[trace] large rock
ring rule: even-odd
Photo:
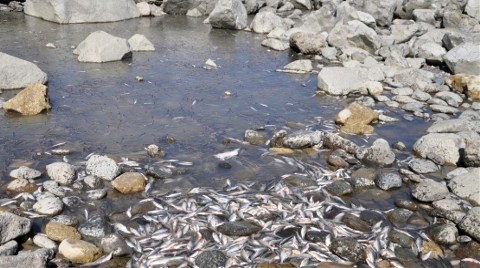
[[[5,243],[18,237],[29,233],[32,226],[32,224],[30,220],[26,218],[20,217],[14,214],[7,212],[0,212],[0,244]]]
[[[437,182],[431,179],[424,179],[417,185],[413,188],[412,192],[412,196],[420,201],[425,202],[430,202],[439,200],[443,199],[448,196],[449,192],[447,186],[439,182]]]
[[[86,173],[110,181],[120,174],[121,170],[120,168],[114,160],[106,156],[92,155],[88,160],[86,164]]]
[[[259,33],[269,33],[274,29],[278,27],[286,27],[286,25],[282,18],[270,11],[265,11],[257,14],[254,18],[250,26],[250,27],[254,32]]]
[[[450,181],[448,185],[452,192],[461,198],[470,202],[475,206],[480,206],[480,187],[478,186],[480,183],[480,168],[473,168],[468,173],[459,175],[454,178]]]
[[[465,7],[465,12],[472,17],[476,19],[480,22],[480,0],[468,0],[467,4]]]
[[[300,52],[305,55],[318,55],[322,54],[322,49],[328,46],[324,35],[318,34],[302,32],[298,32],[291,35],[289,40],[290,46],[293,49]]]
[[[446,82],[449,87],[456,91],[461,93],[465,93],[474,100],[480,100],[480,75],[457,74],[446,78]]]
[[[114,180],[112,181],[112,185],[115,189],[124,194],[134,193],[138,192],[142,192],[145,188],[146,183],[144,175],[140,173],[136,172],[126,172],[119,176]]]
[[[219,0],[216,4],[214,10],[210,14],[208,20],[213,28],[222,28],[239,30],[245,28],[247,25],[247,14],[246,10],[244,6],[240,0]]]
[[[351,47],[355,47],[363,49],[373,54],[376,50],[380,48],[381,43],[380,38],[374,30],[363,23],[357,20],[353,20],[343,24],[339,23],[333,28],[328,37],[328,43],[332,46],[339,48]]]
[[[10,267],[14,268],[17,267],[40,268],[46,268],[48,261],[52,259],[55,254],[53,250],[49,249],[39,249],[32,251],[19,251],[18,255],[6,256],[0,256],[0,267]]]
[[[349,1],[353,6],[359,10],[361,10],[370,14],[375,18],[379,26],[389,26],[391,23],[393,18],[394,12],[396,9],[399,1],[395,0],[371,0],[369,1]]]
[[[100,215],[95,215],[88,219],[88,221],[80,225],[78,229],[79,231],[82,235],[97,238],[101,238],[106,236],[112,233],[112,228],[108,222],[108,220],[106,216]]]
[[[476,206],[478,207],[471,208],[467,213],[467,214],[458,225],[459,229],[470,235],[478,241],[480,241],[480,207]]]
[[[42,173],[39,171],[25,166],[21,166],[21,167],[11,171],[9,175],[11,177],[17,179],[29,179],[27,180],[35,179],[41,177]]]
[[[105,22],[118,21],[132,18],[139,17],[140,13],[134,1],[130,0],[27,0],[25,4],[25,14],[41,18],[45,20],[51,21],[64,24],[69,23],[82,23]]]
[[[191,0],[167,0],[163,2],[162,6],[165,13],[173,15],[185,15],[188,11],[189,10],[195,7],[195,1]]]
[[[71,165],[67,163],[63,162],[55,162],[57,163],[53,163],[46,166],[47,173],[50,178],[61,185],[69,185],[73,183],[74,182],[76,173],[75,168]]]
[[[478,138],[471,138],[469,139],[465,139],[466,143],[465,149],[465,153],[463,157],[463,163],[468,167],[480,167],[480,139]],[[473,122],[475,122],[479,123],[479,119]],[[478,127],[480,128],[480,124]]]
[[[444,56],[444,60],[447,65],[451,71],[455,74],[463,73],[467,74],[476,75],[480,74],[480,43],[466,42],[452,49]]]
[[[132,51],[155,51],[155,47],[154,46],[144,35],[136,34],[135,33],[128,41],[128,42]]]
[[[413,148],[414,152],[424,158],[427,158],[441,165],[446,164],[455,165],[459,162],[460,158],[460,149],[465,147],[465,143],[463,138],[458,135],[450,133],[431,133],[422,137],[414,144]]]
[[[81,236],[79,232],[73,227],[65,225],[60,223],[51,222],[47,224],[45,228],[45,232],[48,238],[54,241],[56,241],[60,242],[66,239],[81,239]]]
[[[373,134],[373,127],[369,125],[372,122],[378,118],[378,114],[370,108],[354,102],[345,109],[338,114],[346,113],[350,115],[344,119],[337,116],[336,122],[342,124],[342,131],[353,134]]]
[[[51,106],[49,102],[47,87],[39,83],[35,83],[27,86],[26,88],[21,91],[14,97],[6,102],[3,103],[3,107],[5,110],[18,112],[23,115],[35,115],[40,113],[45,110],[50,110]]]
[[[42,71],[34,64],[30,62],[9,55],[4,53],[0,52],[0,90],[5,89],[16,89],[23,88],[30,84],[34,83],[38,83],[42,84],[46,83],[47,79],[47,74]]]
[[[365,154],[365,158],[364,159],[370,162],[371,162],[382,165],[390,165],[394,162],[396,158],[395,154],[386,140],[382,139],[378,139],[373,142],[372,146],[367,149]]]
[[[74,54],[78,55],[78,60],[81,62],[98,62],[96,63],[122,60],[122,59],[131,55],[131,51],[130,46],[127,40],[122,38],[116,37],[107,33],[103,31],[96,31],[89,35],[85,40],[81,42],[73,52]]]
[[[61,242],[59,246],[59,253],[61,254],[73,263],[85,263],[92,262],[99,258],[102,254],[102,250],[97,247],[93,244],[89,243],[85,241],[72,239],[66,239]]]
[[[324,67],[318,75],[317,87],[321,90],[332,95],[347,95],[354,92],[367,92],[366,83],[370,81],[380,81],[384,79],[383,74],[380,74],[366,68],[360,67],[353,67],[349,68],[341,67]]]
[[[283,144],[286,147],[294,149],[298,149],[307,147],[311,147],[315,145],[321,144],[323,136],[323,132],[321,131],[305,131],[301,130],[290,134],[284,139]]]

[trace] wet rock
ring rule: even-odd
[[[63,255],[66,258],[73,263],[85,263],[92,262],[99,258],[102,253],[101,249],[97,248],[95,245],[82,240],[66,239],[61,242],[59,246],[59,253]]]
[[[424,255],[430,252],[430,256],[433,258],[441,258],[444,256],[442,248],[437,244],[433,241],[423,241],[420,251],[421,251],[422,255]]]
[[[102,180],[94,176],[86,176],[83,181],[88,187],[93,188],[98,188],[102,186],[103,185]]]
[[[284,139],[283,144],[286,147],[294,149],[299,149],[307,147],[311,147],[322,143],[323,136],[323,132],[321,131],[312,131],[300,130],[290,134]]]
[[[452,49],[444,56],[444,60],[447,65],[452,72],[452,73],[457,74],[462,73],[474,75],[478,75],[480,72],[480,45],[475,43],[466,42]]]
[[[10,241],[6,243],[1,245],[0,246],[0,256],[6,256],[13,255],[17,252],[18,248],[18,243],[15,241]]]
[[[364,232],[368,232],[372,229],[371,228],[370,224],[369,224],[361,219],[361,218],[356,216],[352,214],[347,214],[342,218],[342,222],[346,224],[349,227],[356,230]]]
[[[395,160],[395,154],[390,147],[389,142],[383,139],[378,139],[373,142],[372,146],[367,149],[366,151],[364,160],[365,160],[382,165],[391,165]]]
[[[9,175],[11,177],[15,179],[28,179],[26,180],[36,179],[40,177],[41,177],[42,173],[39,171],[25,166],[21,166],[21,167],[11,171]]]
[[[376,74],[365,68],[359,67],[352,67],[348,68],[344,67],[324,67],[320,72],[318,76],[318,81],[317,86],[320,90],[324,91],[329,94],[334,95],[347,95],[354,92],[367,92],[365,85],[366,82],[373,81],[378,81],[384,78],[376,75]]]
[[[63,197],[65,196],[67,192],[66,188],[59,186],[60,185],[56,182],[51,180],[47,181],[45,181],[42,185],[44,189],[48,192],[53,194],[54,195],[59,197]]]
[[[345,24],[339,23],[332,29],[329,35],[327,40],[330,45],[337,48],[354,47],[363,49],[371,53],[375,53],[375,52],[380,46],[380,38],[374,30],[363,23],[357,20],[347,21]]]
[[[195,265],[199,267],[200,268],[211,268],[224,267],[228,259],[228,258],[223,252],[216,250],[213,250],[209,251],[205,251],[198,255],[196,259],[195,260]]]
[[[360,151],[360,147],[353,142],[347,139],[346,139],[335,133],[325,133],[323,141],[323,146],[326,148],[333,149],[331,150],[341,149],[347,152],[347,153],[354,154],[358,153]]]
[[[63,162],[55,162],[57,163],[53,163],[46,166],[47,173],[50,178],[61,185],[69,185],[73,183],[76,177],[75,178],[76,173],[74,167],[71,165],[67,163]]]
[[[0,244],[4,243],[29,233],[31,229],[32,225],[30,219],[20,217],[16,215],[9,212],[0,212]]]
[[[115,161],[110,158],[106,156],[92,155],[88,160],[86,164],[86,170],[87,174],[93,175],[106,180],[110,181],[120,174],[121,171],[120,168]]]
[[[165,156],[165,152],[158,146],[154,144],[149,144],[145,149],[147,153],[150,157],[163,157]]]
[[[18,89],[26,87],[31,84],[37,83],[42,84],[47,83],[47,74],[42,71],[34,64],[30,62],[12,56],[4,53],[0,52],[0,75],[2,75],[2,79],[0,79],[0,90],[5,89]]]
[[[97,189],[95,190],[87,191],[86,194],[88,199],[93,200],[99,200],[105,198],[107,195],[107,189]]]
[[[166,14],[177,15],[185,15],[188,11],[189,10],[195,7],[194,3],[193,1],[175,0],[167,0],[162,3],[163,10]]]
[[[280,70],[276,70],[279,71],[289,73],[296,73],[298,74],[309,73],[313,70],[312,63],[310,60],[297,60],[290,63],[285,66]]]
[[[81,235],[80,234],[76,229],[76,228],[59,223],[49,222],[45,227],[45,232],[48,238],[54,241],[56,241],[60,242],[66,239],[81,239]]]
[[[420,201],[426,202],[430,202],[440,200],[446,197],[449,193],[447,186],[439,182],[437,182],[431,179],[424,179],[417,185],[413,187],[412,194],[413,197]]]
[[[256,14],[250,26],[253,32],[267,34],[277,27],[281,27],[285,29],[286,25],[282,18],[270,11],[265,11]]]
[[[253,145],[264,145],[267,139],[264,133],[262,133],[262,132],[250,129],[247,129],[245,132],[244,136],[244,140]]]
[[[142,16],[150,16],[151,13],[150,6],[147,2],[139,2],[141,3],[137,3],[136,5],[139,11],[141,17]]]
[[[291,264],[285,263],[286,264],[272,263],[261,263],[256,266],[258,268],[295,268],[295,266]]]
[[[112,186],[118,191],[124,194],[126,194],[140,192],[144,191],[146,183],[144,175],[140,173],[136,172],[126,172],[118,177],[114,180],[112,182]]]
[[[355,191],[357,191],[361,190],[375,187],[375,183],[373,179],[361,177],[357,177],[350,179],[350,181],[349,181]]]
[[[442,23],[445,28],[454,28],[459,29],[465,31],[469,31],[478,32],[479,26],[478,21],[475,19],[469,16],[456,11],[457,10],[450,10],[445,12],[444,11]]]
[[[64,225],[73,226],[77,225],[79,221],[78,220],[75,216],[67,215],[57,215],[50,220],[51,223],[59,223]]]
[[[15,97],[3,103],[3,108],[8,111],[14,111],[19,113],[23,115],[35,115],[40,113],[45,110],[50,110],[51,108],[48,97],[47,87],[43,85],[38,83],[34,83],[29,85],[24,89],[18,93]]]
[[[116,37],[107,33],[103,31],[97,31],[90,34],[86,39],[81,42],[73,52],[76,55],[78,55],[78,60],[81,62],[95,62],[99,63],[103,62],[118,61],[122,59],[131,55],[131,51],[130,46],[126,39]]]
[[[391,189],[398,188],[402,186],[402,180],[401,176],[395,173],[384,173],[380,175],[379,175],[375,181],[376,185],[381,189],[386,191]]]
[[[78,230],[82,235],[97,238],[101,238],[106,236],[112,233],[112,227],[109,225],[108,220],[106,216],[96,215],[88,219],[88,221],[84,223],[79,226]]]
[[[53,216],[59,214],[63,209],[63,202],[57,197],[48,197],[37,201],[33,206],[34,211],[41,214]]]
[[[456,165],[460,158],[459,149],[465,147],[463,139],[459,136],[455,134],[447,133],[431,133],[422,137],[414,144],[413,148],[414,152],[424,158],[428,158],[436,163],[441,165],[445,164]]]
[[[132,51],[155,51],[155,47],[154,46],[144,35],[136,34],[129,39],[128,40],[128,44],[129,44]]]
[[[460,245],[455,251],[455,255],[459,257],[460,258],[472,258],[479,259],[480,257],[480,243],[479,243],[475,241],[471,241],[466,244],[460,244]]]
[[[345,110],[341,111],[336,118],[336,122],[343,125],[341,130],[348,133],[357,134],[373,134],[373,127],[369,126],[370,123],[378,118],[378,114],[370,108],[354,102],[348,106]],[[345,113],[349,115],[348,117],[341,116],[342,113]]]
[[[252,234],[256,233],[261,230],[261,228],[253,224],[246,221],[240,221],[238,222],[227,222],[218,227],[218,231],[226,235],[231,236],[248,236]]]
[[[395,230],[391,230],[388,234],[388,240],[401,246],[401,247],[410,248],[411,248],[414,243],[415,242],[413,237],[403,232],[400,232]]]
[[[333,195],[338,196],[340,196],[352,193],[353,191],[352,187],[348,182],[341,180],[339,181],[335,181],[329,184],[325,187],[325,191],[326,190]]]
[[[57,251],[58,247],[56,243],[48,238],[45,234],[39,233],[34,236],[32,240],[35,245],[41,248],[51,249],[52,250]]]
[[[309,177],[301,175],[295,174],[288,175],[290,176],[284,178],[285,182],[295,187],[302,187],[317,186],[317,184],[314,178]]]
[[[132,252],[131,248],[127,245],[125,241],[120,235],[116,234],[112,234],[108,236],[101,239],[101,244],[102,248],[105,253],[110,253],[112,252],[114,256],[121,256],[130,255]]]
[[[53,258],[54,254],[53,250],[49,249],[39,249],[31,251],[20,251],[18,255],[6,256],[0,256],[0,267],[19,267],[40,268],[47,268],[47,262]]]
[[[414,213],[408,209],[398,208],[387,213],[387,217],[390,222],[395,225],[400,226],[405,225],[408,221],[411,216],[413,216]]]
[[[224,28],[228,29],[241,30],[247,26],[247,14],[246,10],[244,6],[240,0],[219,0],[215,5],[215,7],[208,17],[209,22],[213,28]]]
[[[334,166],[332,167],[346,169],[349,167],[349,163],[342,158],[342,157],[335,155],[330,155],[327,160],[327,162],[328,164]]]
[[[480,168],[473,168],[468,171],[468,173],[462,174],[457,176],[448,182],[448,186],[452,192],[461,198],[468,201],[475,206],[480,206],[480,188],[478,186],[480,179]]]
[[[438,167],[433,161],[422,159],[415,159],[409,163],[409,167],[415,172],[419,174],[422,174],[436,172],[440,169]]]
[[[366,258],[366,251],[363,245],[360,244],[356,239],[350,238],[342,238],[333,240],[330,246],[330,250],[334,253],[339,256],[355,263],[364,261]]]
[[[440,244],[445,245],[451,245],[456,243],[458,235],[458,231],[454,224],[441,224],[443,225],[432,226],[429,230],[429,232],[435,241]]]
[[[30,193],[35,191],[38,188],[36,184],[29,181],[30,180],[22,179],[16,179],[7,184],[7,189],[8,191],[20,193],[21,191],[22,193],[26,192]]]
[[[298,32],[291,35],[289,41],[290,47],[294,50],[300,52],[305,55],[317,55],[322,54],[322,49],[328,46],[327,45],[326,39],[323,35],[305,32]]]
[[[289,45],[288,41],[285,41],[273,38],[266,38],[268,39],[263,40],[261,44],[266,47],[270,48],[274,50],[280,51],[287,50],[289,47]]]

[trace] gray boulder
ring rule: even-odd
[[[415,36],[420,29],[417,23],[409,21],[405,22],[400,22],[391,26],[391,32],[392,32],[391,36],[396,44],[404,43],[408,41],[414,36]]]
[[[0,244],[5,243],[18,237],[29,233],[32,226],[31,220],[16,215],[8,212],[0,212]]]
[[[274,29],[278,27],[286,28],[286,24],[283,19],[274,13],[270,11],[265,11],[256,14],[250,26],[253,32],[260,33],[269,33]]]
[[[6,256],[13,255],[17,252],[18,248],[18,244],[16,241],[12,240],[2,245],[0,245],[0,256]]]
[[[328,43],[332,46],[339,48],[351,47],[355,47],[363,49],[373,54],[376,50],[380,48],[381,43],[381,39],[374,30],[363,23],[357,20],[353,20],[345,23],[346,24],[339,23],[333,28],[328,37]]]
[[[398,4],[398,0],[372,0],[368,1],[349,1],[352,5],[359,10],[363,11],[370,14],[374,17],[377,22],[378,26],[389,26],[391,23],[394,15],[394,11],[396,10]]]
[[[439,200],[443,199],[448,196],[449,192],[447,186],[439,182],[435,181],[431,179],[424,179],[417,185],[413,188],[412,192],[412,196],[418,200],[424,202],[430,202]]]
[[[128,42],[132,51],[155,51],[155,47],[154,46],[144,35],[136,34],[135,33],[128,41]]]
[[[290,134],[284,139],[283,144],[286,147],[294,149],[298,149],[302,148],[309,147],[323,143],[322,142],[324,132],[320,131],[307,131],[301,130]]]
[[[52,259],[54,255],[54,251],[50,249],[39,249],[32,251],[20,251],[18,255],[6,256],[0,256],[0,267],[18,267],[39,268],[46,268],[48,261]]]
[[[470,16],[474,18],[478,21],[480,22],[480,0],[468,0],[467,4],[465,7],[465,12]]]
[[[116,37],[107,33],[103,31],[96,31],[88,36],[85,40],[81,42],[73,52],[74,54],[78,55],[78,60],[81,62],[98,62],[96,63],[122,60],[122,59],[131,55],[131,51],[130,46],[126,39]]]
[[[134,1],[132,0],[104,0],[100,1],[96,0],[27,0],[25,4],[25,14],[41,18],[45,20],[51,21],[64,24],[71,23],[83,23],[106,22],[118,21],[128,19],[139,17],[140,13]]]
[[[480,182],[480,168],[475,168],[468,171],[468,173],[459,175],[454,178],[450,181],[448,185],[452,192],[461,198],[470,202],[475,206],[480,206],[480,187],[478,186]]]
[[[480,139],[476,138],[478,139],[466,139],[465,153],[463,159],[464,164],[469,167],[480,167]],[[474,121],[478,124],[478,120]]]
[[[300,52],[305,55],[318,55],[322,53],[323,48],[327,47],[326,37],[322,35],[318,34],[309,33],[303,32],[299,32],[291,35],[289,40],[291,48],[295,50]]]
[[[57,163],[53,163],[46,166],[47,173],[50,178],[61,185],[68,185],[72,184],[75,179],[76,172],[74,167],[71,165],[67,163],[63,162],[55,162]]]
[[[425,43],[419,46],[417,56],[426,59],[428,63],[435,64],[439,64],[443,62],[443,57],[447,52],[445,48],[444,48],[440,45],[436,43],[431,42],[429,43]]]
[[[25,166],[21,166],[21,167],[11,171],[9,175],[11,177],[17,179],[35,179],[41,177],[42,173],[39,171]]]
[[[459,229],[470,235],[478,241],[480,241],[480,207],[475,207],[470,209],[467,213],[467,214],[458,225]]]
[[[477,32],[480,28],[478,21],[476,19],[469,16],[456,11],[446,11],[443,15],[443,26],[446,28],[453,28],[471,32]]]
[[[463,138],[458,135],[450,133],[431,133],[422,137],[414,144],[413,148],[414,152],[424,158],[427,158],[441,165],[445,164],[456,165],[459,161],[460,155],[459,150],[465,147],[465,143]]]
[[[349,68],[343,67],[325,67],[319,72],[318,77],[317,85],[318,89],[322,90],[329,94],[334,95],[347,95],[353,92],[365,91],[366,93],[367,89],[365,83],[369,81],[379,81],[383,80],[383,74],[378,74],[369,69],[361,67],[353,67]]]
[[[370,162],[371,162],[382,165],[391,165],[395,160],[395,154],[386,140],[382,139],[378,139],[376,140],[375,140],[371,147],[370,147],[366,150],[365,157],[364,159]]]
[[[9,55],[4,53],[0,52],[0,90],[5,89],[16,89],[23,88],[30,84],[34,83],[38,83],[43,84],[47,82],[47,74],[40,70],[36,65],[32,63]]]
[[[480,43],[466,42],[452,49],[444,56],[444,60],[447,65],[451,71],[455,74],[464,73],[468,74],[477,75],[480,73]]]
[[[381,189],[386,191],[387,190],[395,188],[398,188],[402,186],[402,177],[399,175],[395,173],[384,173],[380,175],[375,179],[375,181],[376,185]]]
[[[224,28],[228,29],[241,30],[247,26],[247,14],[246,10],[244,6],[240,0],[220,0],[216,3],[215,7],[208,18],[209,22],[213,28]]]
[[[106,156],[92,155],[88,160],[86,164],[86,173],[107,180],[111,181],[112,180],[119,175],[121,171],[120,168],[114,160]]]

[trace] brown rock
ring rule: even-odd
[[[354,102],[349,105],[347,109],[352,114],[345,118],[340,120],[340,114],[337,117],[337,122],[343,123],[341,130],[348,133],[357,134],[369,134],[373,133],[374,128],[372,126],[368,125],[375,120],[378,119],[378,115],[375,111],[370,108]],[[346,113],[344,109],[341,113]]]
[[[474,100],[480,100],[480,76],[476,75],[461,74],[457,74],[446,78],[446,82],[448,86],[452,89],[461,93],[465,93]]]
[[[26,192],[31,193],[35,191],[38,187],[36,184],[32,183],[28,180],[24,179],[18,179],[11,181],[7,186],[7,190],[13,192],[19,193],[22,192]]]
[[[369,125],[358,124],[355,124],[351,125],[345,125],[341,127],[341,131],[345,132],[345,133],[362,135],[365,134],[373,134],[374,130],[374,128],[373,127]]]
[[[54,241],[58,241],[60,242],[66,239],[72,239],[77,240],[81,239],[81,234],[73,227],[58,223],[48,223],[45,228],[45,232],[48,238]]]
[[[65,239],[60,243],[59,248],[59,253],[69,260],[73,263],[85,263],[92,262],[98,259],[102,255],[102,250],[90,243],[81,240],[69,239]]]
[[[430,241],[423,241],[421,249],[422,254],[426,254],[431,251],[431,255],[429,255],[433,258],[438,258],[443,257],[443,252],[440,246],[435,243],[436,242]]]
[[[112,181],[112,185],[115,189],[124,194],[139,192],[143,191],[145,188],[145,184],[146,184],[144,175],[140,173],[136,172],[128,172],[121,175],[114,180]]]
[[[45,110],[50,110],[51,108],[48,97],[47,87],[39,83],[35,83],[28,86],[17,94],[17,95],[3,104],[4,109],[18,112],[24,115],[35,115],[40,113]]]
[[[289,148],[281,148],[277,147],[273,147],[269,149],[270,151],[271,152],[283,155],[289,155],[294,154],[294,150]]]

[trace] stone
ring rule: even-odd
[[[474,206],[480,206],[480,187],[478,187],[480,180],[480,168],[474,168],[467,171],[469,173],[461,174],[449,181],[448,186],[452,192],[461,198],[465,200],[470,202]]]
[[[92,0],[27,0],[25,4],[25,14],[62,24],[73,23],[83,23],[110,22],[124,20],[139,17],[140,13],[133,0],[104,0],[100,1]]]
[[[465,143],[463,138],[458,135],[450,133],[431,133],[422,137],[414,144],[413,148],[414,152],[424,158],[430,159],[436,163],[442,165],[444,164],[455,165],[459,162],[460,158],[459,150],[465,147]]]
[[[289,41],[290,47],[294,50],[300,52],[305,55],[317,55],[322,54],[322,49],[326,48],[327,44],[326,39],[324,35],[305,32],[298,32],[291,35]]]
[[[219,0],[215,5],[215,7],[208,17],[209,22],[213,28],[223,28],[237,30],[241,30],[247,26],[247,14],[246,10],[244,6],[240,0]]]
[[[419,174],[422,174],[435,172],[439,171],[439,167],[432,161],[423,159],[413,159],[409,164],[410,169]]]
[[[120,174],[121,170],[120,168],[114,160],[106,156],[93,155],[87,160],[86,167],[86,173],[100,178],[109,181],[111,181]]]
[[[461,11],[459,12],[453,10],[451,11],[445,11],[443,14],[443,18],[442,23],[445,28],[453,28],[468,32],[478,32],[479,30],[479,24],[477,20],[476,19],[469,16],[461,13]]]
[[[468,211],[466,215],[459,224],[458,227],[461,231],[463,231],[478,241],[480,241],[480,225],[478,224],[480,221],[480,207],[477,206],[472,208]]]
[[[412,15],[413,15],[413,19],[418,23],[420,22],[427,23],[433,25],[435,25],[436,22],[435,17],[435,10],[431,9],[414,9]]]
[[[429,229],[429,232],[433,238],[436,243],[443,245],[451,245],[456,243],[457,241],[458,234],[458,230],[455,225],[451,224],[444,224],[440,225],[434,226]]]
[[[15,179],[25,179],[29,180],[36,179],[40,177],[41,177],[42,173],[39,171],[25,166],[21,166],[21,167],[11,171],[9,175],[11,177]]]
[[[267,138],[263,132],[262,134],[262,132],[250,129],[247,129],[245,132],[244,136],[244,140],[253,145],[263,145],[266,143],[267,139]]]
[[[378,139],[376,140],[375,140],[371,147],[369,147],[366,151],[364,160],[365,160],[382,165],[388,166],[389,165],[393,164],[396,158],[395,154],[386,140],[382,139]]]
[[[420,183],[413,187],[412,192],[412,196],[418,200],[424,202],[430,202],[439,200],[443,199],[448,196],[449,192],[447,186],[442,183],[435,181],[431,179],[423,179]]]
[[[428,42],[430,43],[425,43],[419,46],[417,56],[426,59],[426,61],[432,64],[439,64],[443,62],[443,57],[447,52],[445,48],[438,44],[433,42]]]
[[[452,89],[460,93],[466,94],[474,100],[480,100],[480,75],[457,74],[447,77],[445,81],[448,86]]]
[[[33,63],[27,61],[4,53],[0,52],[0,90],[5,89],[17,89],[24,88],[31,84],[42,84],[46,83],[48,78],[46,73],[39,69],[38,66]]]
[[[212,268],[223,267],[226,265],[228,258],[224,253],[218,250],[208,250],[210,251],[205,251],[199,254],[195,259],[195,265],[199,267],[200,268]]]
[[[74,181],[76,177],[76,173],[75,168],[71,165],[67,163],[63,162],[55,162],[57,163],[53,163],[46,166],[47,173],[50,178],[61,185],[71,185]]]
[[[150,6],[147,2],[140,2],[136,4],[136,5],[139,11],[141,17],[142,16],[150,16],[151,13]]]
[[[419,30],[419,25],[413,22],[408,22],[410,23],[402,24],[397,24],[391,25],[391,38],[393,39],[395,44],[399,44],[407,42],[415,35],[416,35]]]
[[[376,19],[378,26],[388,26],[391,24],[394,14],[394,12],[396,9],[399,1],[391,0],[382,1],[378,0],[373,1],[362,1],[364,2],[351,1],[353,7],[357,9],[365,12],[372,15]]]
[[[480,167],[480,139],[472,138],[474,139],[466,139],[466,144],[464,152],[463,161],[464,164],[468,167]]]
[[[53,258],[54,254],[53,250],[49,249],[36,249],[38,250],[20,251],[17,255],[7,256],[0,256],[0,267],[19,267],[40,268],[47,268],[47,262]]]
[[[63,209],[63,202],[57,197],[47,197],[45,198],[37,201],[33,206],[34,211],[41,214],[53,216],[59,214]]]
[[[87,221],[79,226],[78,230],[83,236],[87,236],[97,238],[101,238],[106,236],[112,233],[112,228],[108,222],[108,220],[106,216],[99,215],[95,215],[95,216],[90,217]]]
[[[350,140],[346,139],[335,133],[325,133],[323,141],[323,146],[326,148],[333,149],[331,150],[341,149],[347,152],[347,153],[354,154],[358,153],[360,151],[360,147],[356,144]]]
[[[13,240],[1,245],[0,246],[0,256],[8,256],[13,255],[16,253],[17,253],[18,248],[18,244],[17,242]]]
[[[360,262],[365,261],[366,257],[366,248],[355,239],[351,238],[340,238],[333,240],[330,246],[330,250],[337,255],[352,262],[356,263]]]
[[[35,235],[32,240],[35,245],[41,248],[45,248],[55,250],[53,251],[57,251],[58,247],[56,243],[48,238],[45,234],[39,233]]]
[[[459,107],[462,102],[463,102],[463,98],[456,93],[447,91],[443,91],[435,94],[435,97],[445,101],[449,105],[455,107]]]
[[[218,227],[218,231],[226,235],[231,236],[248,236],[256,233],[260,231],[262,229],[259,227],[249,222],[245,221],[241,221],[237,222],[227,222],[223,224]]]
[[[456,108],[448,106],[442,105],[433,105],[433,104],[429,106],[430,108],[433,112],[437,112],[447,114],[454,114],[459,112],[460,111]]]
[[[164,16],[166,14],[162,9],[162,8],[153,4],[149,5],[150,7],[150,12],[151,16],[157,17]],[[168,1],[163,2],[165,3]]]
[[[73,263],[87,263],[92,262],[96,260],[100,257],[102,253],[101,249],[97,248],[95,245],[85,241],[79,240],[69,239],[65,239],[60,243],[59,248],[59,253],[63,255],[66,258]]]
[[[412,247],[413,243],[414,243],[414,239],[410,236],[402,232],[397,231],[395,230],[391,230],[388,234],[388,235],[387,239],[392,242],[397,244],[403,247],[409,248]]]
[[[342,222],[349,227],[356,230],[363,232],[369,232],[371,231],[371,227],[370,224],[364,221],[359,217],[356,216],[352,214],[347,214],[342,218]]]
[[[480,22],[480,1],[478,0],[468,0],[466,5],[465,8],[465,12],[470,16],[474,18],[478,21]]]
[[[334,181],[326,186],[325,189],[326,190],[333,195],[338,196],[340,196],[352,193],[353,191],[352,187],[348,182],[341,180],[337,181]]]
[[[50,220],[51,223],[58,223],[69,226],[74,226],[78,224],[79,223],[78,219],[74,216],[68,215],[57,215]]]
[[[266,47],[270,48],[274,50],[281,51],[289,49],[290,46],[289,45],[288,41],[279,40],[274,38],[268,38],[264,40],[263,40],[261,44]]]
[[[18,216],[9,212],[0,212],[0,244],[3,244],[7,242],[27,234],[31,231],[32,223],[29,219],[22,217]]]
[[[347,21],[345,24],[339,23],[333,28],[328,37],[327,40],[330,45],[337,48],[354,47],[363,49],[373,54],[374,52],[380,48],[381,43],[380,38],[374,30],[363,23],[357,20]]]
[[[300,130],[290,134],[284,139],[283,144],[286,147],[293,149],[300,149],[308,147],[311,147],[322,143],[323,136],[323,132],[321,131],[310,131]]]
[[[366,82],[371,81],[380,81],[384,79],[383,75],[379,76],[370,70],[366,68],[360,67],[325,67],[319,72],[317,85],[318,89],[322,90],[329,94],[334,95],[347,95],[351,93],[362,92],[367,92],[365,85]]]
[[[61,197],[65,197],[66,194],[68,190],[65,188],[61,186],[56,182],[52,180],[47,180],[49,181],[45,181],[42,185],[45,191],[51,193],[56,196]]]
[[[107,196],[107,189],[94,189],[96,190],[91,190],[86,192],[87,198],[91,200],[98,200],[102,199]]]
[[[112,181],[112,186],[118,191],[124,194],[126,194],[140,192],[144,191],[146,183],[145,178],[145,177],[142,173],[134,172],[127,172],[123,174],[122,174]]]
[[[38,186],[34,183],[26,179],[18,179],[11,181],[7,186],[7,190],[13,192],[21,193],[25,193],[26,192],[31,193],[37,190]]]
[[[388,212],[386,216],[391,223],[397,226],[401,226],[406,224],[410,218],[414,213],[411,211],[407,209],[401,208],[397,208]]]
[[[101,239],[101,245],[104,253],[113,253],[114,256],[122,256],[129,255],[132,253],[132,249],[127,245],[125,241],[120,235],[116,234],[112,234]]]
[[[349,110],[351,115],[344,120],[341,130],[348,133],[357,134],[369,134],[373,133],[373,127],[368,125],[373,121],[378,119],[378,114],[370,108],[354,102],[347,107],[347,110]],[[337,116],[336,121],[339,121]]]
[[[129,39],[128,38],[128,43],[132,51],[155,51],[155,47],[154,46],[144,35],[136,34]]]
[[[391,189],[398,188],[402,186],[402,177],[399,175],[395,173],[383,173],[379,175],[375,181],[376,185],[381,189],[386,191]]]
[[[480,72],[480,44],[470,42],[466,42],[461,44],[447,52],[444,57],[445,62],[453,74],[459,74],[461,73],[473,75],[478,75]]]
[[[290,63],[283,67],[284,68],[279,71],[285,72],[292,73],[309,73],[313,71],[312,62],[309,60],[297,60]]]
[[[274,29],[278,27],[286,28],[286,24],[281,17],[280,17],[273,12],[269,11],[265,11],[256,14],[250,26],[253,32],[267,34],[271,32]]]
[[[81,239],[81,234],[73,227],[59,223],[49,222],[45,227],[45,232],[48,238],[54,241],[56,241],[60,242],[66,239]]]
[[[131,51],[130,46],[127,40],[122,38],[116,37],[107,33],[103,31],[97,31],[92,33],[84,40],[79,44],[73,52],[76,55],[78,55],[78,60],[81,62],[94,62],[99,63],[103,62],[118,61],[130,56],[131,56]]]
[[[479,122],[466,119],[460,119],[450,119],[438,121],[434,122],[426,131],[428,132],[426,133],[456,133],[464,131],[476,131],[476,124],[480,123]]]
[[[331,155],[327,158],[327,162],[330,166],[331,165],[336,168],[346,169],[350,166],[348,162],[341,157],[336,155]]]
[[[49,101],[47,87],[43,85],[38,83],[34,83],[29,85],[21,91],[14,97],[7,101],[3,103],[3,108],[8,111],[14,111],[19,113],[23,115],[35,115],[40,113],[45,110],[50,110],[51,106]]]
[[[420,90],[415,90],[411,97],[416,100],[421,102],[425,102],[431,99],[432,98],[430,94],[427,93]]]

